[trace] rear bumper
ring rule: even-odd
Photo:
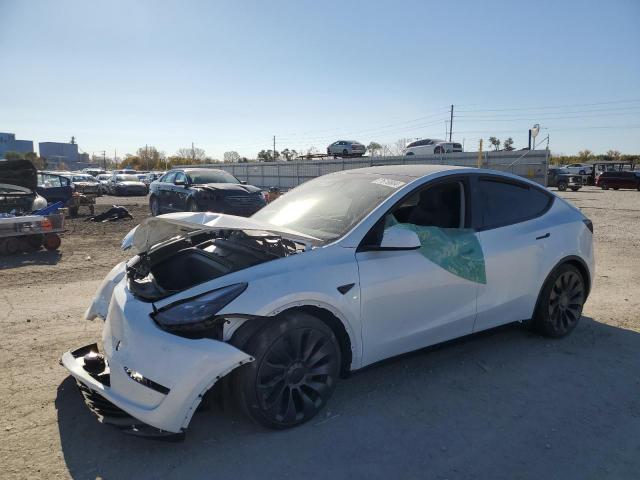
[[[165,432],[180,433],[187,427],[204,394],[220,379],[239,366],[254,360],[251,356],[226,343],[210,339],[187,339],[162,331],[149,316],[152,306],[134,298],[126,288],[126,279],[122,279],[119,266],[110,274],[111,279],[104,282],[90,310],[90,317],[99,316],[106,317],[102,338],[104,353],[104,370],[98,374],[92,369],[86,369],[84,355],[88,352],[87,347],[67,352],[62,356],[61,363],[91,396],[97,393],[99,401],[91,400],[93,405],[100,405],[116,415],[102,414],[104,423],[113,423],[113,417],[118,417],[117,412],[121,410],[134,419],[125,418],[127,428],[133,425],[147,425]],[[108,304],[108,313],[103,310]]]

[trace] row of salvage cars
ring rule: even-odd
[[[319,412],[328,401],[340,377],[386,358],[512,322],[523,322],[546,336],[561,337],[575,329],[594,278],[593,225],[577,208],[531,181],[508,174],[486,170],[433,165],[375,167],[334,173],[303,183],[248,218],[204,212],[176,212],[149,218],[125,236],[123,247],[134,252],[130,260],[114,267],[104,280],[85,315],[88,320],[103,319],[102,352],[93,344],[65,353],[60,361],[77,380],[88,405],[102,421],[138,435],[183,434],[202,399],[217,391],[231,396],[248,417],[266,427],[281,429],[303,424]]]

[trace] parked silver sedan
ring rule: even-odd
[[[346,157],[351,156],[363,156],[366,151],[366,147],[362,143],[355,141],[344,140],[340,140],[333,143],[327,147],[327,154],[330,155]]]

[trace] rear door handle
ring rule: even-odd
[[[540,240],[543,239],[548,238],[550,237],[550,233],[548,231],[547,233],[541,236],[536,237],[536,240]]]

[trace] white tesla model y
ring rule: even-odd
[[[520,177],[488,170],[431,165],[359,168],[327,175],[304,183],[248,218],[209,213],[175,213],[147,219],[124,239],[123,246],[138,253],[127,262],[117,265],[105,279],[86,315],[87,319],[104,318],[101,354],[95,344],[63,354],[62,363],[77,380],[88,404],[102,421],[139,434],[183,433],[203,397],[216,384],[223,385],[250,419],[272,428],[287,428],[308,421],[325,405],[341,375],[389,357],[511,322],[525,322],[544,335],[561,338],[577,325],[594,276],[592,223],[576,208],[537,184]]]

